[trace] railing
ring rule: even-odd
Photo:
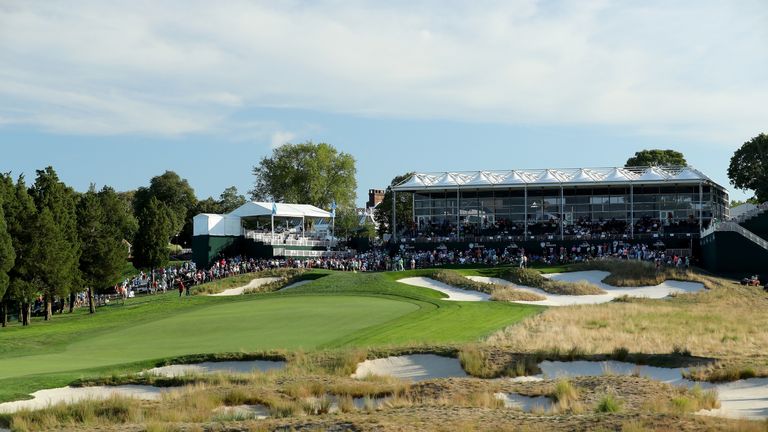
[[[766,203],[759,204],[756,208],[746,212],[733,219],[736,223],[742,223],[751,218],[759,215],[768,210],[768,202],[764,202]]]
[[[460,239],[455,236],[431,236],[433,237],[419,236],[415,237],[409,236],[399,236],[400,241],[404,243],[433,243],[456,242],[472,242],[476,243],[489,242],[502,242],[534,240],[537,241],[552,241],[561,240],[559,232],[554,234],[522,235],[508,235],[486,236],[462,235]],[[562,240],[581,241],[646,240],[683,239],[698,238],[699,232],[677,232],[673,233],[665,232],[645,232],[632,235],[628,233],[620,234],[566,234],[562,236]]]
[[[701,237],[703,238],[718,231],[735,232],[740,234],[758,245],[764,249],[768,250],[768,241],[760,237],[733,221],[728,221],[711,224],[713,225],[702,232]]]
[[[245,231],[245,237],[256,241],[260,241],[270,245],[300,246],[319,247],[326,247],[333,246],[335,242],[330,240],[307,237],[291,238],[295,235],[276,234],[266,233],[259,233],[252,231]]]
[[[310,258],[330,258],[347,256],[351,252],[341,251],[328,251],[306,250],[295,250],[280,248],[274,248],[273,253],[276,256]]]

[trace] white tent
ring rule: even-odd
[[[226,215],[214,214],[199,214],[193,218],[193,235],[228,236],[243,236],[242,219],[252,217],[271,217],[274,225],[274,218],[293,218],[305,220],[306,218],[327,219],[332,217],[331,213],[315,206],[304,204],[294,204],[263,202],[248,202]]]
[[[249,202],[229,213],[230,216],[236,216],[242,218],[246,217],[265,216],[269,216],[273,215],[273,206],[275,211],[273,216],[278,217],[301,218],[331,218],[331,213],[314,206],[305,204],[294,204],[263,202]]]

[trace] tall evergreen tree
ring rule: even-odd
[[[123,236],[119,225],[109,220],[105,211],[107,207],[105,201],[109,203],[119,202],[117,196],[114,191],[105,189],[97,194],[93,186],[81,197],[77,209],[79,238],[81,242],[81,251],[79,265],[83,282],[87,289],[90,313],[94,313],[93,290],[113,285],[120,279],[120,273],[127,258],[127,248],[122,244]],[[121,220],[120,215],[112,215],[114,219]]]
[[[167,264],[169,257],[168,243],[173,231],[168,209],[156,197],[151,197],[138,215],[139,226],[133,246],[133,262],[136,267],[150,270],[161,267]]]
[[[122,240],[132,243],[138,227],[138,222],[133,212],[132,203],[126,197],[126,193],[119,193],[109,186],[104,186],[98,193],[99,200],[108,223],[118,229]]]
[[[61,182],[53,168],[49,166],[43,170],[38,170],[36,180],[30,190],[30,194],[33,198],[38,211],[37,228],[46,230],[33,232],[33,244],[41,245],[50,240],[50,251],[34,250],[39,256],[55,258],[57,263],[39,260],[34,263],[36,270],[35,274],[36,286],[45,288],[43,293],[46,306],[45,320],[50,320],[52,313],[52,303],[57,296],[63,298],[69,294],[71,303],[75,292],[79,285],[79,264],[80,246],[77,234],[77,223],[75,203],[76,193]],[[53,224],[49,226],[47,216],[44,217],[44,210],[48,210]],[[53,236],[46,241],[45,235]]]
[[[8,274],[15,262],[15,252],[13,248],[12,240],[7,228],[2,202],[9,197],[3,195],[0,195],[0,324],[5,328],[7,321],[7,307],[5,299],[5,294],[9,287],[10,279]]]
[[[7,174],[2,177],[4,185],[13,184],[10,194],[11,198],[6,200],[4,204],[5,217],[8,231],[11,237],[16,257],[15,263],[9,274],[10,278],[10,288],[6,296],[6,300],[10,297],[17,301],[21,305],[20,316],[23,325],[29,325],[31,304],[38,295],[36,288],[31,282],[33,274],[32,269],[33,257],[30,252],[35,219],[37,212],[33,201],[28,192],[23,175],[19,177],[15,185]]]
[[[43,294],[45,305],[45,319],[50,321],[52,314],[52,303],[56,297],[62,298],[69,293],[70,286],[66,285],[71,278],[70,273],[72,269],[69,263],[71,256],[70,246],[65,234],[54,218],[53,214],[49,208],[43,207],[36,219],[30,248],[32,277],[31,282],[36,289]]]

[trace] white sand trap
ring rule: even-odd
[[[250,289],[257,288],[263,285],[277,281],[282,279],[279,277],[266,277],[262,278],[256,278],[252,280],[246,285],[241,287],[228,289],[216,294],[210,294],[210,296],[229,296],[242,295],[245,290]]]
[[[756,420],[768,418],[768,378],[752,378],[733,382],[711,385],[708,385],[717,389],[719,398],[721,402],[721,408],[709,411],[701,411],[696,414],[722,417],[743,418]]]
[[[280,361],[251,360],[247,361],[204,362],[195,364],[185,364],[162,366],[145,371],[149,374],[167,377],[175,377],[192,374],[231,373],[250,373],[257,370],[263,372],[275,369],[281,369],[285,367],[285,361]]]
[[[599,362],[591,361],[553,362],[545,361],[539,364],[543,374],[533,377],[538,378],[576,377],[583,376],[597,376],[606,374],[625,375],[637,374],[643,377],[677,386],[692,388],[697,385],[704,390],[714,389],[718,392],[721,408],[709,411],[702,410],[696,414],[733,418],[756,419],[768,419],[768,378],[753,378],[726,383],[695,382],[682,377],[683,369],[636,365],[631,363],[612,361]]]
[[[538,365],[542,371],[542,375],[551,379],[562,377],[599,376],[608,374],[619,375],[629,375],[636,374],[640,376],[674,385],[684,385],[689,381],[682,378],[682,369],[678,368],[664,368],[651,366],[637,365],[631,363],[615,361],[606,361],[602,362],[594,361],[571,361],[567,362],[557,361],[544,361]]]
[[[536,409],[549,410],[552,406],[552,402],[547,396],[538,396],[534,397],[521,395],[516,393],[494,393],[495,398],[503,401],[506,408],[511,408],[520,410],[526,412],[530,412]]]
[[[435,290],[448,295],[448,298],[442,300],[459,301],[489,301],[490,295],[481,292],[461,289],[426,277],[412,277],[408,278],[400,279],[397,281],[406,284]]]
[[[279,290],[280,291],[288,290],[291,289],[299,287],[305,285],[314,281],[315,280],[308,279],[310,280],[301,280],[293,283]]]
[[[602,271],[582,271],[578,272],[547,274],[542,275],[553,280],[572,282],[584,281],[595,285],[604,290],[607,294],[589,295],[559,295],[547,293],[541,289],[517,285],[504,279],[478,276],[469,276],[470,279],[478,282],[498,284],[544,296],[547,300],[539,301],[515,301],[516,303],[552,306],[562,306],[605,303],[625,295],[632,297],[640,297],[656,299],[664,298],[674,293],[694,293],[704,289],[703,284],[695,282],[667,281],[655,286],[637,287],[615,287],[601,282],[610,273]]]
[[[269,408],[263,405],[240,405],[236,406],[225,406],[215,409],[214,412],[221,416],[242,419],[257,419],[262,420],[268,418],[270,413]]]
[[[121,386],[68,387],[42,390],[32,393],[33,399],[10,402],[0,404],[0,413],[13,413],[23,409],[34,410],[43,408],[60,403],[72,403],[85,400],[104,400],[116,395],[145,400],[156,400],[160,398],[161,394],[172,390],[172,388],[161,388],[152,386],[132,385],[125,385]]]
[[[462,369],[458,359],[439,356],[432,354],[416,354],[404,356],[390,357],[372,360],[367,360],[358,364],[356,372],[350,377],[361,379],[370,375],[389,376],[416,381],[428,380],[437,378],[466,377],[466,372]]]

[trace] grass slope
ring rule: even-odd
[[[373,273],[360,274],[334,273],[286,292],[228,297],[195,296],[179,298],[174,293],[128,300],[125,305],[114,305],[101,309],[93,317],[82,311],[55,317],[53,321],[45,323],[37,321],[29,328],[14,326],[0,331],[0,401],[16,398],[37,389],[64,385],[78,378],[138,369],[149,366],[159,359],[186,354],[221,352],[257,351],[272,349],[300,349],[307,350],[356,346],[385,346],[459,343],[477,340],[540,311],[540,307],[488,302],[452,302],[440,300],[444,295],[432,290],[407,286],[396,282],[396,278],[413,276],[409,271],[395,274]]]

